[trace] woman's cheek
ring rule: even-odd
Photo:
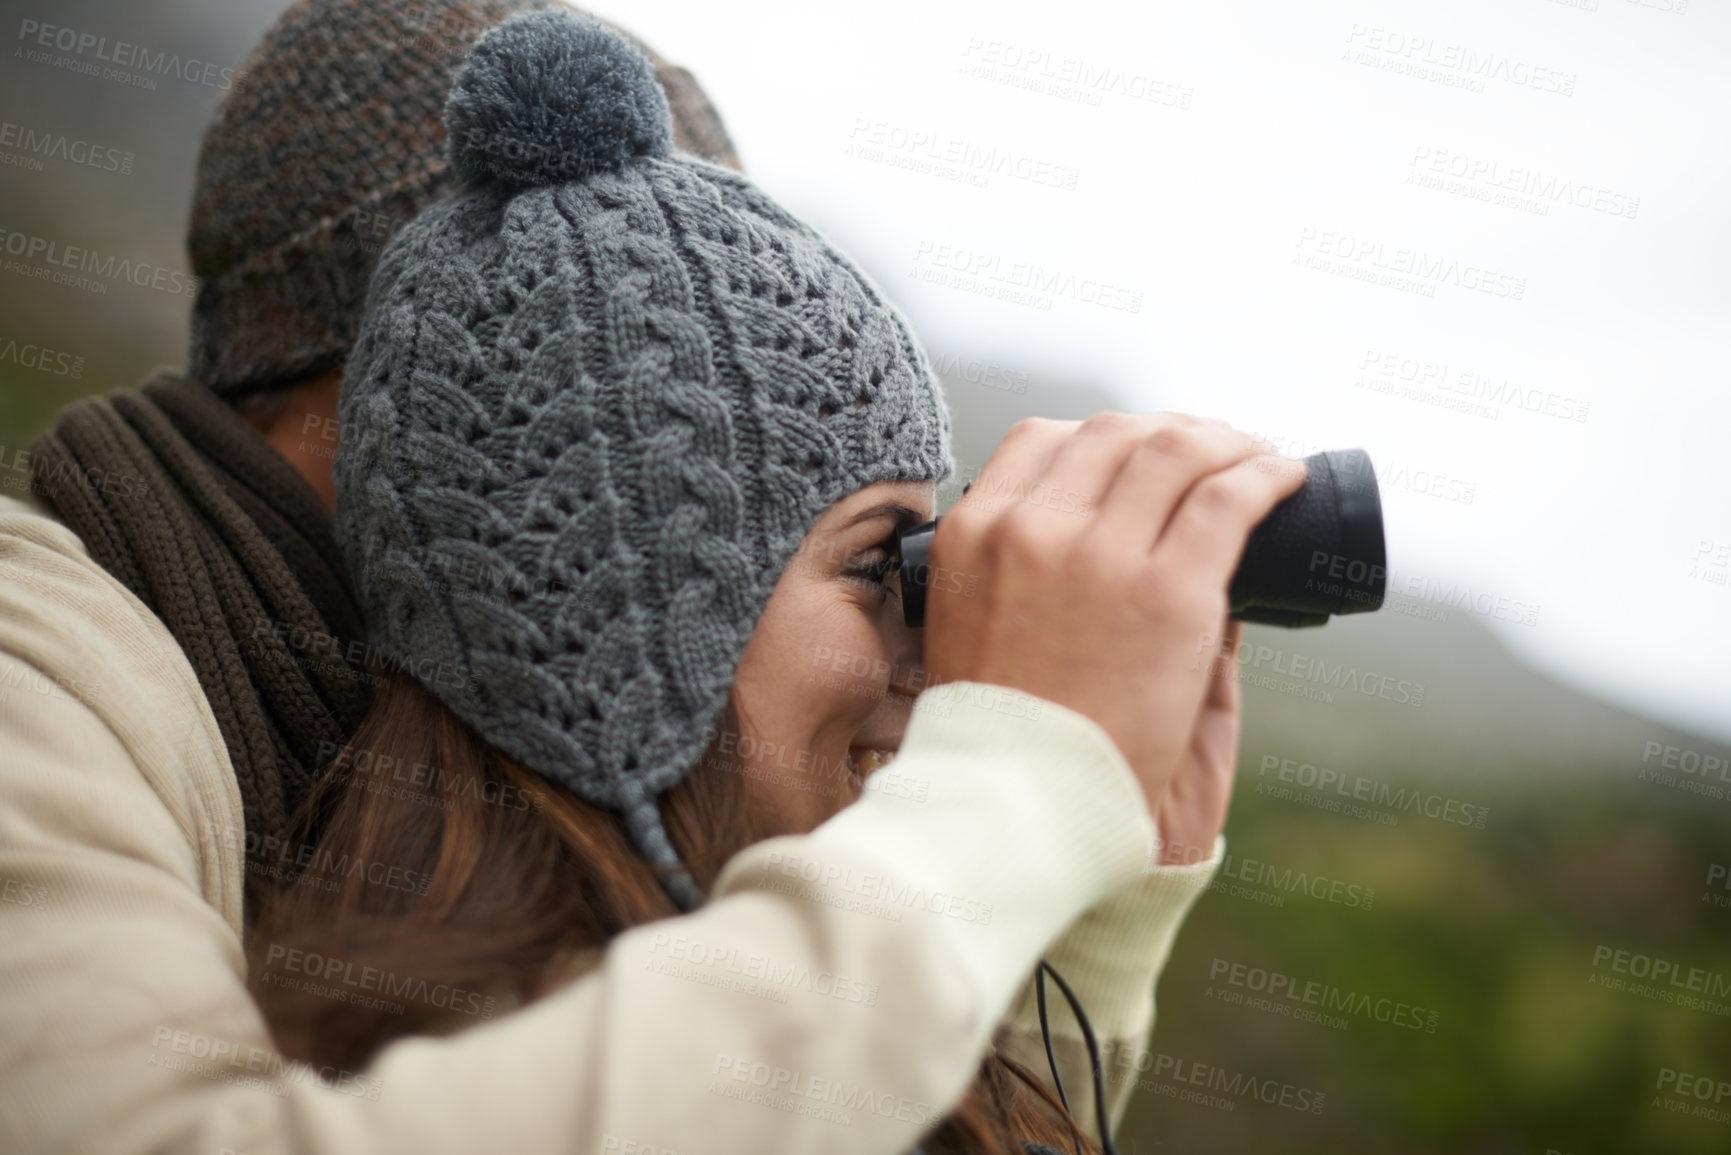
[[[861,722],[869,715],[888,687],[894,667],[875,631],[820,646],[814,650],[814,662],[820,667],[823,686],[837,696],[830,712]]]

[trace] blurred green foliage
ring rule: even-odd
[[[1224,1079],[1243,1074],[1324,1094],[1320,1114],[1213,1091],[1194,1065],[1145,1074],[1121,1133],[1121,1151],[1434,1152],[1702,1155],[1731,1151],[1731,1097],[1701,1104],[1718,1116],[1689,1115],[1700,1100],[1658,1090],[1661,1068],[1731,1082],[1731,996],[1700,992],[1720,1014],[1596,985],[1616,976],[1600,948],[1675,962],[1684,981],[1695,966],[1731,985],[1731,890],[1708,870],[1731,863],[1731,804],[1638,780],[1634,766],[1584,766],[1572,781],[1536,779],[1512,765],[1500,780],[1409,779],[1405,784],[1491,807],[1483,831],[1404,813],[1388,827],[1270,796],[1246,764],[1228,825],[1228,853],[1375,889],[1369,910],[1265,885],[1249,889],[1280,894],[1282,906],[1211,890],[1194,909],[1160,983],[1154,1052],[1222,1069]],[[1239,962],[1439,1012],[1434,1035],[1349,1014],[1345,1031],[1208,998],[1215,959]],[[1215,1096],[1199,1103],[1171,1097],[1186,1088]],[[1683,986],[1648,983],[1683,996]]]

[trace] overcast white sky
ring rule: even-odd
[[[1436,598],[1464,586],[1520,622],[1489,622],[1528,658],[1565,680],[1731,742],[1731,412],[1730,145],[1731,7],[1717,0],[1453,0],[1449,3],[1242,2],[883,3],[603,0],[590,5],[693,71],[718,103],[753,177],[868,267],[909,314],[934,357],[987,362],[1047,382],[1084,381],[1114,390],[1127,408],[1207,413],[1276,437],[1293,453],[1362,445],[1379,465],[1395,584]]]

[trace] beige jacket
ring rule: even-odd
[[[721,1155],[789,1151],[901,1155],[957,1104],[991,1042],[1046,1072],[1029,977],[1043,953],[1079,993],[1114,1066],[1132,1072],[1152,1026],[1154,984],[1184,915],[1219,863],[1149,870],[1156,838],[1129,767],[1100,727],[1069,709],[1000,687],[958,682],[920,695],[895,767],[898,788],[875,790],[809,834],[767,839],[731,859],[702,910],[619,935],[594,970],[543,999],[448,1036],[398,1040],[361,1073],[315,1069],[281,1059],[243,982],[241,798],[215,720],[190,666],[161,621],[95,563],[68,529],[0,496],[0,1149],[10,1153],[231,1153]],[[1091,1093],[1076,1028],[1054,986],[1049,988],[1059,1063],[1079,1119],[1092,1130]],[[389,997],[335,964],[318,967],[335,999]],[[1114,1125],[1135,1079],[1110,1082]]]

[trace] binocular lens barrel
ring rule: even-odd
[[[1231,619],[1290,628],[1323,625],[1333,614],[1372,612],[1383,605],[1387,573],[1385,539],[1377,479],[1368,454],[1360,449],[1326,451],[1304,458],[1309,473],[1301,489],[1282,501],[1253,529],[1228,589]],[[922,627],[930,575],[929,550],[940,517],[899,535],[901,593],[906,625]]]

